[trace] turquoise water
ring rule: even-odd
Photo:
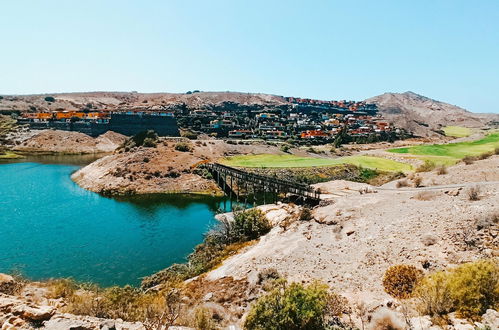
[[[57,277],[72,277],[78,280],[96,282],[104,286],[114,285],[139,284],[141,277],[149,275],[176,262],[182,262],[195,246],[201,242],[204,234],[215,221],[213,217],[218,209],[224,204],[222,200],[211,197],[194,197],[186,195],[153,195],[119,200],[107,198],[80,188],[70,180],[71,173],[78,169],[78,165],[46,164],[27,162],[0,164],[0,272],[18,271],[32,279],[41,279]]]

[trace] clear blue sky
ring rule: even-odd
[[[409,90],[479,112],[499,112],[499,1],[423,0],[413,1],[253,0],[209,0],[204,1],[168,0],[113,1],[99,0],[72,1],[68,0],[4,0],[0,9],[1,49],[0,94],[17,94],[107,90],[111,91],[168,92],[184,92],[189,90],[258,92],[325,99],[347,99],[360,100],[386,92],[403,92]]]

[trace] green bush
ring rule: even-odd
[[[433,316],[443,315],[450,312],[456,311],[459,316],[465,317],[471,319],[477,319],[490,308],[495,309],[499,308],[499,262],[496,260],[479,260],[479,261],[463,264],[458,267],[434,273],[423,278],[418,285],[415,291],[415,295],[420,302],[422,313],[429,314]]]
[[[235,241],[247,241],[256,239],[270,231],[271,227],[270,223],[263,212],[256,208],[247,210],[234,212],[234,223]]]
[[[304,329],[317,330],[326,328],[326,322],[328,314],[328,305],[331,294],[327,291],[327,286],[318,282],[313,283],[308,286],[304,286],[299,283],[292,283],[288,285],[285,280],[278,280],[274,289],[267,294],[259,298],[251,308],[243,328],[250,330],[285,330]]]
[[[187,152],[191,151],[191,146],[188,144],[184,142],[180,142],[175,145],[175,150],[183,152]]]
[[[124,148],[129,150],[132,148],[140,146],[149,147],[156,147],[159,138],[157,134],[157,133],[152,130],[148,130],[146,131],[140,132],[134,135],[125,141],[121,148]]]
[[[399,299],[406,299],[411,297],[418,281],[422,276],[422,271],[413,266],[409,265],[395,265],[388,268],[384,275],[383,280],[383,285],[386,292],[392,296]]]
[[[51,96],[48,96],[43,99],[47,102],[55,102],[55,98]]]

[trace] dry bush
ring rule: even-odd
[[[409,186],[409,182],[408,184],[407,180],[404,179],[404,180],[397,181],[396,186],[398,188],[404,187],[408,187]]]
[[[476,185],[478,186],[473,186],[468,189],[467,192],[468,199],[471,201],[476,201],[480,200],[480,193],[481,189],[480,186]]]
[[[395,265],[388,268],[384,275],[383,280],[383,284],[385,292],[396,298],[401,299],[406,299],[411,297],[414,289],[418,281],[422,276],[422,271],[411,265]]]
[[[494,154],[497,155],[499,155],[499,147],[496,147],[494,150]]]
[[[419,188],[417,187],[421,187],[423,180],[423,178],[419,176],[415,176],[413,180],[414,187]]]
[[[494,155],[494,152],[487,152],[480,154],[478,157],[479,160],[483,160],[489,158]]]
[[[415,171],[418,172],[428,172],[433,170],[434,168],[435,170],[436,164],[433,162],[428,160],[424,160],[426,161],[421,165],[417,167]]]
[[[406,326],[404,322],[392,311],[388,309],[384,308],[379,310],[374,314],[370,323],[366,329],[373,330],[405,330]]]
[[[268,268],[263,270],[258,273],[258,278],[257,283],[260,284],[261,284],[268,281],[269,280],[275,280],[280,278],[280,274],[278,272],[275,268]]]
[[[438,175],[444,175],[448,173],[447,168],[445,165],[440,165],[442,166],[437,167],[437,170],[436,171]]]
[[[465,156],[462,160],[466,165],[470,165],[473,164],[476,159],[475,157],[469,156]]]
[[[427,201],[431,200],[435,197],[435,193],[434,192],[426,191],[420,191],[422,192],[418,192],[414,197],[416,199],[422,201]]]
[[[196,309],[194,319],[194,325],[197,330],[215,330],[219,328],[217,326],[213,319],[213,316],[208,309],[200,307],[201,308]]]
[[[309,221],[313,219],[313,216],[311,210],[307,207],[303,207],[300,211],[299,216],[299,220],[304,221]]]

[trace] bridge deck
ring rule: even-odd
[[[306,199],[319,200],[320,198],[320,193],[309,185],[277,178],[248,172],[241,169],[231,167],[217,163],[208,163],[202,165],[212,172],[216,173],[218,178],[222,176],[226,178],[228,176],[233,180],[260,187],[263,192],[269,192],[291,194],[300,196]],[[226,185],[227,181],[226,179],[223,184]],[[234,189],[231,185],[230,190]]]

